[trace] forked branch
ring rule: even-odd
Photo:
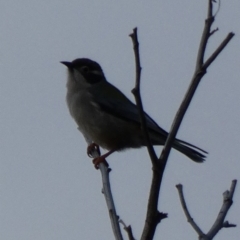
[[[218,215],[213,225],[209,231],[205,234],[196,223],[190,214],[190,213],[187,207],[183,192],[183,186],[180,184],[176,185],[176,187],[178,191],[181,204],[184,212],[188,221],[191,225],[198,235],[200,240],[212,240],[219,231],[223,228],[237,227],[236,226],[235,224],[231,224],[227,221],[224,221],[227,214],[233,202],[233,197],[235,190],[237,182],[237,180],[233,180],[231,185],[230,190],[225,191],[223,194],[223,203]]]
[[[155,153],[151,145],[145,121],[143,108],[142,106],[140,92],[140,77],[141,69],[140,62],[139,45],[137,35],[137,29],[135,28],[130,36],[132,37],[136,67],[136,82],[134,91],[133,91],[139,111],[139,115],[141,116],[142,129],[146,138],[149,154],[152,161],[153,169],[153,173],[148,203],[146,218],[144,228],[142,233],[141,240],[149,240],[153,239],[157,225],[163,219],[162,215],[158,210],[158,200],[164,172],[170,151],[178,130],[185,114],[188,108],[196,90],[202,78],[206,73],[207,69],[211,64],[227,45],[234,35],[234,33],[229,33],[219,46],[208,59],[204,62],[206,47],[209,39],[213,34],[214,30],[210,30],[215,19],[215,15],[213,15],[213,0],[208,0],[208,12],[199,47],[196,63],[196,67],[190,85],[180,106],[176,114],[167,139],[159,159],[156,160]]]

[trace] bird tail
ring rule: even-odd
[[[205,161],[206,156],[207,152],[202,149],[195,146],[191,144],[181,140],[177,139],[174,141],[173,148],[174,148],[188,157],[192,160],[196,162],[201,163]]]

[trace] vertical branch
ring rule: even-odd
[[[150,139],[146,123],[145,115],[142,104],[140,92],[140,81],[141,67],[140,62],[139,45],[137,33],[137,28],[133,28],[133,33],[129,35],[131,37],[133,44],[135,58],[136,72],[136,79],[135,88],[131,91],[134,95],[139,112],[141,122],[142,130],[146,140],[148,150],[152,163],[153,167],[153,171],[152,184],[149,197],[147,215],[145,224],[145,228],[154,230],[152,231],[147,230],[143,231],[148,233],[146,237],[143,234],[141,239],[151,239],[154,235],[155,229],[148,226],[154,226],[156,227],[159,222],[163,219],[167,217],[167,214],[161,213],[157,210],[158,205],[159,191],[162,174],[159,173],[158,159],[155,152]]]
[[[197,56],[196,65],[196,69],[194,70],[198,70],[202,65],[204,61],[204,57],[205,51],[207,44],[209,36],[209,34],[211,31],[211,27],[214,21],[214,17],[212,13],[213,8],[213,4],[212,0],[209,0],[208,3],[208,11],[207,18],[205,21],[205,26],[203,30],[202,36],[200,42],[200,44]]]
[[[123,240],[123,238],[121,232],[119,221],[119,218],[117,214],[113,198],[111,190],[111,188],[109,176],[111,169],[107,167],[104,163],[100,163],[99,166],[99,168],[101,172],[103,188],[102,191],[105,197],[105,199],[109,213],[109,215],[112,227],[113,232],[116,240]],[[99,148],[100,147],[95,147],[95,148],[91,153],[92,157],[94,157],[95,158],[100,156],[101,154]],[[91,141],[87,141],[88,145],[92,144],[91,143]]]
[[[146,122],[145,115],[143,108],[140,92],[140,88],[141,68],[140,60],[139,47],[138,37],[137,32],[137,28],[133,28],[133,33],[129,35],[131,38],[132,39],[134,52],[136,69],[136,77],[135,86],[133,90],[132,88],[132,92],[135,98],[136,102],[139,112],[142,130],[146,140],[148,150],[152,163],[153,166],[155,166],[157,161],[157,157],[151,142],[148,131]]]
[[[102,191],[105,197],[105,198],[107,205],[111,222],[113,232],[116,240],[123,240],[123,238],[121,232],[119,221],[119,218],[117,214],[113,198],[111,190],[110,182],[109,178],[109,174],[111,170],[110,168],[106,167],[104,163],[100,163],[99,166],[101,173],[102,177],[103,189]]]

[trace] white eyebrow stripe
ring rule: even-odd
[[[97,75],[103,75],[103,73],[102,72],[97,70],[95,70],[91,71],[91,72]]]

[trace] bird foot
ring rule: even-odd
[[[100,156],[96,158],[94,158],[92,162],[93,162],[95,168],[98,169],[99,169],[99,164],[102,163],[107,167],[109,166],[108,162],[106,160],[104,155]]]
[[[97,154],[100,155],[100,151],[99,146],[95,143],[91,143],[87,148],[87,155],[92,158],[93,158],[94,151],[95,152],[99,153]]]
[[[114,150],[110,150],[110,151],[106,153],[101,156],[97,157],[98,158],[93,159],[93,163],[96,169],[99,169],[99,164],[102,163],[103,163],[108,167],[109,165],[106,160],[107,157],[114,152],[116,151]]]

